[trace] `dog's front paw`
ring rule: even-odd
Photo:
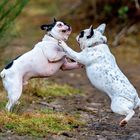
[[[59,40],[58,43],[58,45],[64,48],[66,46],[67,46],[65,42],[63,40]]]

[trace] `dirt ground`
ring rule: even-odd
[[[65,72],[61,71],[59,72],[54,76],[49,79],[58,83],[67,83],[71,85],[76,88],[81,88],[84,94],[79,94],[71,96],[65,97],[56,98],[53,102],[47,103],[47,101],[43,99],[38,102],[39,103],[32,104],[22,112],[29,110],[33,110],[36,108],[52,108],[57,111],[64,112],[68,114],[77,115],[79,115],[79,119],[80,119],[85,122],[85,125],[81,126],[75,126],[75,131],[73,132],[67,132],[60,135],[48,135],[44,138],[39,138],[28,136],[20,136],[13,134],[7,132],[6,134],[1,134],[0,139],[1,140],[7,140],[7,139],[11,140],[15,139],[16,140],[25,140],[23,139],[30,140],[38,139],[51,140],[140,140],[140,118],[138,118],[138,110],[136,110],[136,114],[134,116],[130,121],[127,126],[123,128],[119,127],[119,121],[124,117],[113,113],[110,109],[110,102],[109,98],[99,91],[92,86],[91,85],[88,80],[86,76],[85,71],[84,69],[78,69],[80,70],[66,71]],[[129,65],[121,64],[120,66],[123,71],[134,85],[139,93],[140,93],[140,65],[133,65],[130,67]]]
[[[114,113],[110,110],[110,102],[109,98],[99,91],[92,86],[91,85],[88,80],[85,73],[85,72],[84,68],[83,70],[77,70],[69,72],[62,72],[58,73],[56,77],[53,77],[53,80],[58,81],[56,82],[68,83],[72,85],[76,88],[82,87],[83,92],[85,93],[83,97],[83,95],[79,95],[68,98],[59,99],[59,100],[54,103],[59,104],[60,108],[59,107],[60,111],[66,111],[66,112],[74,114],[78,112],[83,120],[86,122],[86,126],[85,126],[81,128],[77,128],[75,133],[70,134],[72,133],[65,134],[68,138],[66,139],[79,140],[131,140],[140,140],[140,119],[138,116],[138,110],[136,110],[136,114],[135,115],[130,121],[126,127],[122,128],[120,128],[118,124],[119,122],[123,117]],[[140,86],[139,88],[140,82],[140,65],[133,65],[131,68],[129,65],[121,64],[120,66],[123,71],[134,85],[138,92],[139,94],[140,92]],[[56,136],[52,136],[52,140],[58,139],[54,137]]]

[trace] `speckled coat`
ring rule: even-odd
[[[111,101],[111,108],[113,112],[126,116],[127,117],[120,122],[120,126],[124,126],[131,119],[134,114],[135,113],[133,109],[140,107],[140,100],[137,93],[136,89],[134,87],[120,69],[117,64],[115,58],[112,53],[111,53],[107,44],[106,43],[107,39],[106,38],[103,34],[105,28],[105,24],[101,24],[98,28],[93,30],[92,26],[88,29],[83,30],[76,38],[82,50],[80,53],[74,51],[69,47],[68,47],[66,43],[62,41],[59,41],[59,45],[63,48],[67,55],[67,56],[76,61],[85,65],[86,72],[89,79],[92,84],[93,85],[100,90],[104,92],[110,97]]]

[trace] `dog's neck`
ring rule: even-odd
[[[89,46],[87,47],[89,48],[94,47],[98,45],[104,44],[108,44],[106,42],[100,41],[98,42],[96,42]]]
[[[47,34],[43,37],[42,41],[47,41],[49,40],[47,39],[52,40],[56,42],[58,42],[58,39],[54,38],[51,34]]]
[[[57,39],[50,33],[47,35],[49,36],[57,40],[59,39]]]

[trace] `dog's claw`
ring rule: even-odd
[[[60,39],[58,42],[58,45],[61,45],[62,41]]]
[[[62,47],[66,46],[66,43],[64,41],[60,40],[58,41],[58,45]]]

